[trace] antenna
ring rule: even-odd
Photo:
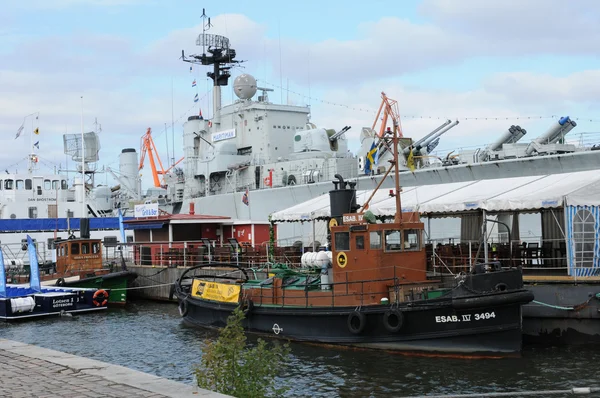
[[[212,72],[208,72],[207,76],[213,80],[213,119],[215,119],[215,123],[219,123],[219,112],[221,105],[221,86],[227,86],[231,74],[230,69],[236,64],[243,62],[235,59],[236,53],[234,49],[230,48],[229,38],[223,36],[206,33],[213,25],[203,9],[202,22],[203,30],[196,40],[196,46],[202,46],[202,54],[186,57],[183,51],[181,59],[186,62],[208,66],[213,66]]]

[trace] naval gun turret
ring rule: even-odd
[[[516,143],[526,134],[526,130],[517,125],[513,125],[503,133],[494,143],[489,145],[486,149],[479,153],[478,157],[480,161],[485,161],[489,160],[492,156],[493,152],[501,150],[504,144],[512,144]]]
[[[420,152],[422,148],[425,148],[433,142],[437,140],[444,134],[459,124],[458,120],[452,122],[448,120],[442,124],[435,129],[424,137],[417,141],[410,147],[404,148],[403,152],[406,157],[410,152],[412,146],[413,152]]]
[[[561,118],[558,122],[554,124],[543,134],[534,140],[526,149],[526,155],[531,155],[535,153],[550,152],[570,152],[571,150],[567,146],[561,150],[561,148],[551,147],[554,144],[561,145],[565,143],[559,142],[564,140],[565,135],[569,133],[577,124],[567,116]]]

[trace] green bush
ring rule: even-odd
[[[275,386],[275,376],[280,372],[287,361],[290,351],[289,344],[268,346],[262,339],[258,339],[257,345],[251,348],[247,346],[246,339],[242,324],[244,317],[243,312],[238,308],[229,317],[226,327],[221,330],[216,341],[208,344],[203,353],[200,366],[194,370],[199,387],[240,398],[260,398],[268,396],[280,396],[288,389]]]

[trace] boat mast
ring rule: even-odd
[[[402,225],[402,214],[400,193],[400,189],[398,159],[399,132],[398,131],[399,126],[396,120],[394,120],[393,131],[393,142],[394,146],[393,157],[393,166],[395,169],[395,191],[396,209],[395,218],[394,222]]]
[[[86,218],[86,202],[85,198],[86,194],[85,187],[85,155],[84,132],[84,127],[83,104],[83,96],[81,96],[81,164],[82,170],[81,168],[82,178],[81,182],[82,184],[82,213],[81,218]]]

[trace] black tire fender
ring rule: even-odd
[[[382,317],[384,327],[390,332],[395,333],[402,329],[404,322],[404,317],[403,313],[399,310],[395,309],[388,309],[383,315],[383,319]]]
[[[243,299],[240,305],[240,309],[241,309],[245,317],[248,317],[252,312],[254,308],[254,304],[252,300],[245,298],[247,299]]]
[[[366,324],[366,316],[362,313],[358,311],[354,311],[348,315],[347,322],[347,326],[350,332],[357,335],[362,333],[364,331]]]
[[[188,305],[186,300],[184,299],[180,301],[178,306],[179,312],[181,317],[185,317],[187,315],[188,311]]]

